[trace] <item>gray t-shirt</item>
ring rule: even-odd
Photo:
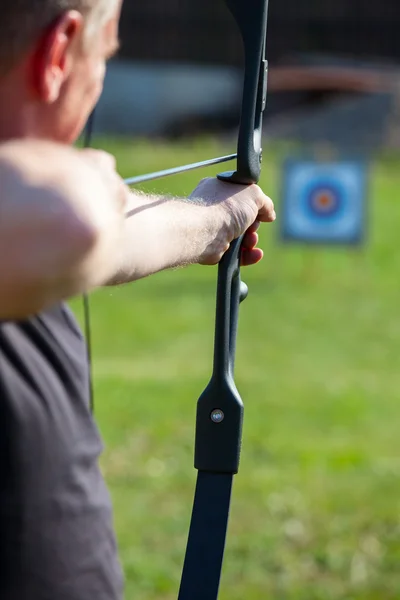
[[[40,315],[22,322],[0,322],[0,600],[120,600],[122,596],[122,578],[113,530],[110,498],[98,466],[102,443],[89,408],[89,372],[85,342],[73,315],[65,305],[60,305]]]

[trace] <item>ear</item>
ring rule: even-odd
[[[74,52],[78,46],[84,26],[83,16],[77,11],[71,11],[65,13],[46,30],[37,44],[31,57],[30,64],[31,79],[34,94],[39,97],[41,101],[50,104],[56,102],[60,95],[61,89],[72,68]]]

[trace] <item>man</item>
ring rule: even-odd
[[[122,581],[113,532],[110,501],[98,467],[101,442],[89,408],[89,388],[86,350],[82,335],[62,300],[99,286],[130,282],[167,268],[194,263],[216,264],[235,238],[247,230],[242,260],[243,264],[254,264],[263,257],[257,246],[257,223],[276,219],[272,203],[257,186],[233,186],[214,179],[203,180],[188,201],[131,193],[122,185],[110,156],[94,152],[79,152],[68,147],[80,133],[101,92],[107,59],[117,50],[121,0],[2,0],[0,31],[0,139],[4,144],[0,152],[0,594],[1,600],[115,600],[122,597]]]

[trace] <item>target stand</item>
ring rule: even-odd
[[[368,170],[367,163],[359,161],[345,161],[324,163],[307,160],[297,160],[289,159],[284,166],[283,188],[281,218],[281,237],[284,242],[299,242],[311,244],[360,245],[365,240],[367,206],[367,178]]]

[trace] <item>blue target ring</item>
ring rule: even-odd
[[[366,216],[366,191],[367,165],[361,162],[348,161],[329,163],[289,160],[284,167],[283,208],[281,215],[281,233],[284,241],[297,241],[319,243],[357,244],[363,240]]]

